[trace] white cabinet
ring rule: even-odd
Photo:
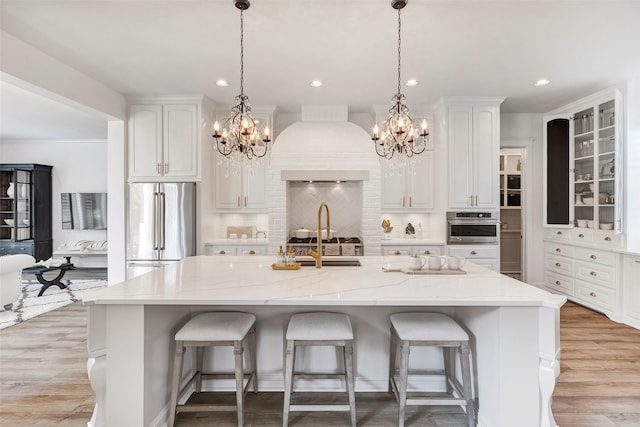
[[[625,322],[637,328],[640,328],[640,255],[625,255],[623,262],[623,310],[625,318]]]
[[[614,252],[582,245],[568,238],[561,241],[545,241],[545,288],[552,292],[564,294],[571,300],[601,312],[615,320],[620,319],[620,288],[619,281],[620,255]]]
[[[381,245],[381,252],[383,256],[408,256],[417,255],[421,256],[436,255],[443,255],[444,250],[444,246],[438,245]]]
[[[205,251],[206,255],[215,256],[244,256],[267,255],[267,244],[250,244],[242,245],[220,244],[205,244]]]
[[[415,211],[432,209],[434,206],[434,155],[433,151],[426,151],[418,155],[414,165],[408,166],[402,170],[396,171],[392,174],[384,174],[382,179],[381,202],[381,208],[388,211],[399,210],[411,210]]]
[[[215,194],[216,206],[219,209],[251,210],[267,208],[267,189],[266,185],[267,175],[267,160],[263,159],[258,166],[248,169],[243,167],[239,171],[234,169],[230,162],[223,160],[221,164],[216,164],[216,173]]]
[[[467,259],[481,266],[486,267],[495,271],[500,272],[500,249],[499,245],[449,245],[448,248],[449,255],[459,256]]]
[[[152,181],[173,180],[196,181],[200,179],[199,163],[200,137],[198,125],[199,105],[194,101],[193,103],[180,103],[170,104],[156,103],[134,104],[129,107],[129,181],[154,180]]]
[[[600,236],[588,229],[620,233],[622,229],[620,202],[622,195],[622,160],[621,151],[622,137],[621,133],[622,101],[621,94],[616,90],[608,90],[584,99],[555,111],[544,118],[543,139],[543,167],[544,215],[545,227],[572,227],[581,228],[584,235],[593,234],[593,240],[598,241]],[[621,243],[622,239],[618,238],[612,240]]]
[[[448,164],[449,168],[448,185],[448,193],[449,207],[453,209],[464,208],[480,208],[493,209],[499,206],[499,152],[500,136],[499,105],[504,98],[494,98],[488,101],[480,102],[476,101],[472,98],[468,100],[444,101],[446,113],[442,113],[447,121]]]

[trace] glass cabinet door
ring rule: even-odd
[[[32,190],[31,171],[15,170],[13,171],[2,171],[0,174],[0,239],[7,239],[15,241],[28,240],[32,238],[31,207]]]
[[[582,228],[593,228],[595,216],[594,213],[594,195],[597,179],[594,179],[594,126],[593,122],[594,116],[594,108],[590,108],[576,113],[573,119],[574,127],[573,149],[574,161],[574,217],[576,226]]]

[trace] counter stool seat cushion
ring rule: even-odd
[[[176,333],[175,338],[178,341],[242,341],[254,324],[256,319],[254,315],[249,313],[233,312],[213,312],[199,314],[194,317]]]
[[[353,340],[353,333],[349,316],[345,314],[321,312],[315,313],[304,313],[294,314],[291,318],[286,334],[286,340],[312,340],[316,341],[331,340]]]
[[[436,313],[398,313],[390,315],[390,320],[398,335],[399,339],[407,341],[468,341],[468,334],[452,319],[444,314]]]

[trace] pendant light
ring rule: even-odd
[[[398,55],[397,78],[397,94],[393,96],[388,118],[384,122],[381,130],[376,123],[373,129],[371,139],[374,141],[376,152],[383,159],[390,160],[397,154],[410,158],[425,151],[429,142],[428,123],[424,119],[419,128],[409,114],[409,110],[405,103],[405,95],[401,93],[401,9],[405,7],[408,0],[391,0],[391,6],[398,11]]]
[[[244,35],[243,14],[250,6],[250,0],[234,0],[235,7],[240,10],[240,93],[235,99],[237,103],[231,110],[230,118],[226,119],[222,131],[217,120],[213,126],[213,134],[219,154],[228,159],[236,162],[245,166],[255,166],[256,160],[265,156],[269,150],[270,136],[270,129],[265,125],[263,129],[252,117],[249,99],[244,93]]]

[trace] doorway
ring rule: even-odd
[[[500,216],[501,220],[500,243],[500,272],[516,279],[524,281],[525,276],[524,265],[525,254],[524,225],[526,223],[524,218],[526,198],[524,193],[525,185],[525,166],[526,155],[524,148],[501,148],[500,153]]]

